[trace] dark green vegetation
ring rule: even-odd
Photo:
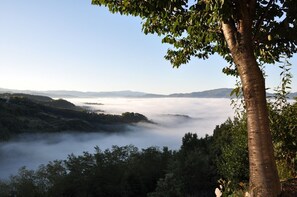
[[[188,133],[183,137],[181,148],[177,151],[172,151],[165,147],[161,149],[152,147],[140,150],[132,145],[121,147],[115,146],[102,152],[97,146],[93,154],[85,152],[82,156],[71,155],[65,160],[49,162],[45,165],[41,165],[36,171],[20,168],[18,175],[13,176],[7,181],[0,181],[0,197],[15,196],[32,197],[36,196],[92,197],[100,196],[105,197],[139,197],[144,196],[155,197],[214,196],[214,191],[219,184],[223,186],[223,196],[242,196],[247,189],[249,178],[249,171],[246,124],[246,116],[228,120],[215,128],[213,135],[198,139],[197,134]],[[296,153],[297,129],[297,102],[293,104],[287,104],[280,109],[270,105],[270,122],[273,133],[273,139],[277,163],[280,176],[283,180],[297,176],[297,157]]]
[[[127,112],[120,115],[99,114],[88,111],[73,104],[65,100],[60,99],[58,100],[54,100],[49,97],[24,94],[0,94],[0,140],[6,140],[17,134],[33,132],[39,132],[37,133],[48,132],[75,131],[90,131],[94,132],[98,131],[107,132],[114,132],[125,129],[125,125],[142,121],[149,122],[147,118],[140,114]]]

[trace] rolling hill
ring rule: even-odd
[[[95,113],[79,107],[65,100],[61,99],[55,100],[49,97],[36,95],[20,94],[19,93],[15,94],[6,93],[4,94],[0,94],[0,140],[6,140],[18,134],[27,133],[61,132],[65,131],[105,132],[121,132],[126,131],[126,125],[141,122],[150,122],[146,117],[141,114],[132,112],[126,112],[121,115],[114,115],[99,113]]]

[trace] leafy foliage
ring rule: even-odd
[[[284,60],[282,61],[282,65],[281,65],[278,67],[282,70],[280,74],[281,82],[279,86],[274,89],[275,93],[274,97],[275,101],[272,104],[272,108],[273,106],[274,110],[281,110],[287,103],[288,98],[290,93],[291,88],[292,78],[293,77],[290,71],[291,71],[291,64],[286,57]]]
[[[9,181],[0,181],[0,196],[7,196],[13,195],[22,196],[108,196],[149,196],[153,197],[162,196],[209,196],[213,194],[213,188],[215,188],[217,176],[216,164],[213,160],[215,157],[212,150],[213,137],[208,136],[199,139],[196,134],[188,133],[183,137],[181,149],[178,151],[172,151],[165,147],[161,150],[154,147],[140,150],[132,145],[122,147],[114,146],[110,149],[103,151],[96,147],[94,155],[86,152],[82,156],[69,155],[68,159],[63,161],[54,161],[40,167],[35,171],[29,170],[25,168],[20,169],[18,175],[12,176]]]
[[[68,159],[64,161],[57,161],[51,162],[45,166],[40,166],[36,171],[28,170],[25,168],[21,168],[18,175],[12,176],[8,182],[0,182],[0,195],[4,197],[13,195],[20,196],[67,196],[71,197],[98,196],[145,196],[155,188],[159,178],[164,176],[168,161],[172,156],[172,151],[168,151],[165,147],[163,151],[153,147],[139,151],[135,146],[126,146],[122,147],[115,146],[102,152],[97,146],[96,153],[92,154],[85,152],[82,156],[69,155]]]
[[[210,163],[210,149],[212,138],[208,136],[198,139],[197,134],[188,133],[183,137],[182,142],[183,142],[180,150],[177,155],[175,162],[172,163],[173,167],[171,171],[175,176],[176,179],[180,181],[180,189],[184,197],[188,195],[193,196],[206,196],[210,195],[209,188],[213,186],[214,182],[213,177],[213,167]]]
[[[279,66],[282,71],[280,74],[281,79],[281,83],[275,90],[274,100],[269,100],[270,118],[270,122],[272,133],[276,159],[280,178],[283,179],[291,178],[297,175],[297,120],[296,116],[297,112],[297,103],[289,102],[289,95],[291,88],[292,75],[290,71],[292,66],[290,62],[285,57],[282,66]]]
[[[233,62],[222,31],[221,26],[223,21],[227,21],[234,27],[239,25],[241,3],[234,0],[199,0],[195,1],[181,0],[164,0],[160,1],[156,0],[92,0],[92,4],[101,6],[105,6],[113,13],[118,13],[127,15],[138,16],[143,20],[143,30],[145,34],[151,33],[155,33],[163,37],[162,42],[172,45],[173,48],[169,49],[165,58],[171,61],[172,65],[177,67],[190,61],[191,57],[196,57],[205,59],[216,52],[229,62]],[[256,2],[254,15],[252,21],[254,53],[260,62],[267,63],[273,63],[279,60],[282,54],[291,57],[293,53],[297,52],[297,36],[295,33],[297,30],[297,9],[297,2],[293,0],[279,0],[275,1],[267,0],[260,0]],[[235,70],[230,67],[225,69],[225,73],[231,73]],[[233,35],[238,37],[241,35]]]
[[[236,118],[232,121],[229,119],[214,130],[214,138],[213,151],[216,156],[215,160],[218,173],[222,179],[226,180],[231,181],[230,187],[234,188],[238,187],[238,183],[243,182],[247,183],[249,179],[249,166],[248,155],[247,138],[246,123],[246,119],[244,116],[241,120]]]
[[[291,176],[287,177],[281,177],[284,178],[290,178],[296,176],[297,170],[297,112],[297,104],[296,102],[293,104],[287,103],[283,106],[281,110],[271,110],[270,115],[270,119],[273,137],[273,141],[275,149],[275,154],[279,164],[285,165],[284,168],[289,169]]]

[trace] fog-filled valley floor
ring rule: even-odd
[[[213,99],[191,98],[91,98],[73,98],[71,99],[67,98],[67,100],[79,106],[82,106],[95,111],[111,114],[120,114],[124,112],[135,112],[143,114],[154,123],[139,123],[128,126],[128,131],[109,134],[99,133],[67,132],[51,134],[23,134],[9,141],[0,143],[0,178],[8,178],[10,174],[15,174],[20,167],[26,166],[30,169],[35,169],[40,165],[56,159],[66,159],[69,154],[73,153],[77,155],[81,154],[85,151],[94,152],[94,147],[97,146],[103,150],[114,145],[122,146],[132,144],[137,147],[144,148],[155,146],[161,147],[166,146],[172,149],[179,149],[181,144],[181,140],[185,133],[191,132],[197,133],[199,137],[203,137],[207,134],[211,135],[215,126],[225,121],[228,117],[232,117],[234,113],[230,104],[230,99]]]

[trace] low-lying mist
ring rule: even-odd
[[[146,116],[156,124],[143,123],[135,125],[129,126],[127,131],[110,134],[98,133],[87,133],[73,132],[49,134],[32,134],[22,135],[8,142],[0,143],[0,178],[8,178],[10,174],[15,174],[20,167],[26,166],[30,169],[35,169],[41,164],[45,164],[49,161],[60,159],[66,159],[69,154],[73,153],[77,155],[83,153],[83,151],[94,152],[94,147],[98,146],[103,150],[114,145],[122,146],[132,144],[140,148],[144,148],[152,146],[157,146],[161,147],[166,146],[172,149],[178,149],[181,144],[181,140],[185,133],[189,132],[196,133],[202,138],[207,134],[211,135],[215,126],[222,123],[229,117],[233,117],[233,112],[229,99],[208,99],[186,98],[147,98],[143,99],[123,98],[104,98],[80,99],[76,98],[74,99],[66,99],[78,105],[89,107],[95,110],[102,110],[106,113],[116,114],[120,114],[124,112],[137,112]]]

